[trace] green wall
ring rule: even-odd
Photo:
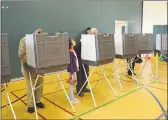
[[[8,6],[8,8],[1,9],[2,11],[2,32],[8,33],[9,42],[10,50],[10,57],[11,61],[12,73],[13,78],[17,77],[21,77],[22,75],[20,71],[20,63],[18,59],[18,48],[19,40],[27,33],[32,33],[36,28],[40,27],[44,28],[46,32],[55,32],[64,31],[69,33],[69,36],[74,38],[80,31],[89,26],[92,27],[96,27],[102,32],[107,32],[114,33],[115,25],[115,20],[125,20],[136,21],[136,25],[133,29],[137,32],[141,32],[141,22],[142,4],[142,0],[48,0],[42,1],[44,0],[38,1],[3,1],[2,4],[4,6]]]

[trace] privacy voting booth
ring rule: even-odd
[[[26,37],[26,45],[27,59],[27,63],[30,67],[35,68],[38,72],[41,71],[42,73],[46,73],[55,72],[67,69],[67,65],[68,65],[70,61],[69,60],[69,41],[68,34],[66,33],[57,33],[54,35],[52,35],[52,36],[47,33],[42,33],[44,34],[27,34]]]
[[[60,84],[62,88],[73,110],[75,113],[75,110],[68,96],[62,83],[61,77],[60,77],[58,73],[67,69],[68,64],[70,63],[69,48],[69,40],[68,33],[57,33],[50,35],[52,34],[45,33],[41,33],[43,34],[27,34],[26,37],[26,45],[27,59],[27,63],[31,70],[33,70],[38,73],[42,74],[47,73],[56,72],[56,74],[59,80],[59,86]],[[35,106],[36,115],[37,120],[38,118],[37,111],[36,107]],[[36,89],[32,84],[33,91]],[[34,101],[34,107],[35,105],[36,106],[35,103],[35,99]],[[32,91],[33,97],[34,95],[34,94]],[[30,76],[31,78],[31,74],[29,74]],[[44,76],[40,76],[38,77],[42,77]],[[37,78],[36,81],[38,80]]]
[[[118,64],[117,67],[118,68],[120,64],[123,59],[131,59],[128,61],[126,60],[128,68],[132,73],[133,80],[137,81],[135,82],[139,84],[139,83],[136,79],[135,75],[134,75],[132,70],[131,67],[132,69],[132,64],[133,60],[132,60],[138,53],[139,55],[139,50],[137,37],[136,34],[116,34],[114,35],[115,51],[116,57],[121,59]]]
[[[4,91],[6,94],[7,99],[8,101],[8,105],[4,106],[7,107],[9,105],[12,111],[12,113],[15,120],[16,118],[16,116],[12,105],[11,102],[8,92],[8,88],[7,84],[10,82],[11,78],[11,69],[10,64],[9,51],[8,38],[8,34],[6,33],[2,33],[1,36],[1,43],[0,41],[1,45],[1,84],[3,88],[4,86]]]
[[[153,41],[152,37],[153,39],[153,34],[143,33],[139,33],[137,34],[115,34],[115,47],[116,55],[123,57],[129,58],[127,57],[132,56],[134,56],[138,54],[148,54],[153,52]]]
[[[148,54],[152,53],[154,49],[153,48],[153,34],[147,33],[138,33],[140,34],[136,34],[139,48],[139,54]]]
[[[109,63],[110,62],[114,60],[115,56],[114,39],[114,35],[112,34],[103,34],[93,35],[89,35],[83,34],[81,37],[81,52],[82,62],[85,64],[96,66],[103,64]]]
[[[91,93],[95,107],[96,107],[96,104],[94,96],[89,82],[89,79],[96,67],[98,67],[101,69],[102,75],[101,79],[97,82],[97,85],[102,78],[102,77],[106,77],[105,78],[110,87],[114,93],[116,95],[117,95],[116,93],[105,74],[105,71],[109,63],[113,62],[115,57],[115,53],[114,38],[114,34],[107,34],[101,33],[96,35],[90,34],[82,34],[81,37],[81,52],[82,64],[91,65],[89,66],[93,66],[93,67],[92,71],[91,71],[89,76],[87,76],[84,66],[84,65],[83,66],[83,70],[84,68],[85,74],[87,79],[80,91],[78,93],[82,90],[86,83],[87,81],[91,91]],[[118,74],[115,68],[114,69],[114,70],[117,76],[121,89],[122,90],[123,90],[119,79]],[[105,65],[106,63],[106,66],[103,70],[101,66],[101,65]],[[96,84],[95,88],[97,86]]]
[[[157,34],[156,37],[156,50],[162,51],[161,52],[161,54],[167,57],[168,57],[167,55],[168,53],[167,52],[168,48],[167,43],[167,36],[168,34]]]
[[[138,33],[137,35],[136,33],[138,44],[139,54],[144,54],[148,55],[152,53],[153,53],[154,48],[153,47],[153,34],[149,33]],[[155,78],[152,71],[151,67],[146,59],[146,58],[145,56],[145,61],[140,73],[140,75],[141,75],[143,71],[146,64],[148,64],[148,65],[150,68],[150,73],[153,79],[155,79]]]
[[[117,58],[128,59],[133,59],[126,62],[128,62],[128,69],[130,69],[132,73],[132,75],[135,81],[139,84],[139,83],[136,79],[136,77],[135,77],[131,68],[132,63],[134,60],[133,58],[139,54],[151,54],[153,52],[153,48],[152,43],[153,45],[153,38],[152,40],[153,35],[152,34],[144,33],[136,33],[132,34],[115,34],[115,46],[116,54]],[[152,72],[151,70],[151,74],[154,79]],[[146,63],[146,58],[145,60],[145,62],[144,67]],[[142,68],[141,72],[141,74],[143,70]],[[139,58],[140,60],[140,57]],[[119,63],[120,65],[120,62]]]
[[[163,59],[168,59],[168,51],[167,53],[168,49],[167,40],[167,36],[168,34],[157,34],[156,37],[156,50],[160,51],[161,52],[161,56],[160,54],[159,58],[163,57]],[[156,79],[158,79],[158,60],[155,62],[157,62],[156,65]]]
[[[114,37],[115,43],[114,41],[115,45],[115,53],[118,58],[129,58],[137,55],[139,51],[138,50],[138,41],[135,34],[115,34]]]
[[[1,79],[1,83],[8,83],[11,79],[11,70],[10,65],[9,52],[8,37],[7,33],[2,33],[1,36],[1,53],[2,57],[1,61],[2,59],[1,64],[1,75],[2,75]]]

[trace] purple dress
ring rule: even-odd
[[[67,71],[71,73],[71,75],[76,72],[78,71],[77,65],[76,62],[76,58],[73,52],[71,50],[70,53],[70,64],[68,66]]]

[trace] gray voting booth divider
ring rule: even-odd
[[[116,97],[117,95],[105,73],[106,68],[107,68],[109,63],[114,63],[114,70],[117,76],[118,81],[121,89],[123,91],[122,85],[121,85],[119,77],[115,67],[116,67],[114,61],[115,56],[114,39],[114,34],[105,34],[101,33],[96,35],[90,34],[82,34],[81,37],[81,55],[83,67],[85,74],[85,75],[87,79],[80,90],[79,90],[78,94],[79,94],[87,82],[91,92],[92,97],[94,104],[95,108],[97,106],[93,93],[92,89],[90,85],[89,79],[90,77],[93,73],[96,67],[98,67],[101,69],[102,75],[100,79],[98,81],[94,88],[95,90],[95,88],[98,84],[102,78],[103,77],[104,77],[112,90],[114,93]],[[86,71],[84,65],[84,64],[87,65],[93,66],[93,68],[89,75],[90,76],[87,76]],[[106,66],[103,70],[101,66],[101,65],[105,65],[106,63]]]
[[[138,33],[140,34],[136,34],[138,42],[139,54],[144,54],[148,55],[152,53],[154,51],[153,44],[153,34],[149,33]],[[144,69],[146,64],[150,67],[150,73],[153,79],[155,79],[155,78],[150,65],[147,60],[145,56],[145,61],[143,66],[140,72],[140,76],[141,75]],[[139,58],[140,60],[140,57]]]
[[[1,74],[1,85],[4,87],[7,99],[9,104],[5,106],[7,107],[9,105],[12,111],[12,112],[14,119],[16,119],[16,115],[12,105],[11,102],[8,92],[7,82],[8,83],[9,83],[11,79],[11,75],[10,62],[9,53],[8,38],[8,34],[6,33],[2,33],[1,36],[1,56],[2,54],[1,58],[2,56],[1,61],[1,71],[2,69]]]
[[[2,59],[1,63],[2,61],[1,66],[1,72],[2,76],[1,79],[2,79],[1,83],[6,83],[10,82],[11,78],[11,73],[10,64],[9,53],[9,49],[8,42],[7,33],[2,33],[1,38],[1,45],[2,43],[1,47],[2,57],[1,61]]]
[[[36,119],[38,119],[38,118],[34,94],[35,89],[36,89],[41,86],[39,86],[35,88],[36,82],[37,84],[38,77],[44,77],[40,75],[41,74],[55,72],[59,81],[57,88],[60,84],[62,88],[74,112],[75,112],[73,105],[70,100],[62,83],[62,80],[60,75],[58,74],[62,71],[66,70],[69,63],[70,63],[69,50],[69,42],[68,33],[55,33],[54,35],[50,35],[47,33],[43,33],[41,34],[27,34],[26,37],[26,45],[27,59],[27,63],[30,68],[31,69],[38,73],[39,75],[37,76],[36,81],[34,85],[32,85],[31,78],[31,73],[29,72],[30,79],[32,90],[32,96],[30,99],[33,97],[33,100],[35,108],[36,115]]]
[[[120,58],[120,60],[118,64],[117,63],[117,67],[118,69],[120,65],[122,60],[125,59],[130,59],[127,63],[127,60],[126,60],[128,68],[131,71],[132,75],[132,79],[137,83],[140,85],[140,84],[137,80],[134,74],[132,68],[131,70],[132,66],[133,59],[139,52],[138,42],[136,34],[116,34],[114,35],[115,45],[115,50],[116,58]]]
[[[168,49],[167,42],[167,36],[168,34],[157,34],[156,37],[156,50],[158,50],[162,53],[161,54],[167,57],[168,56],[167,53],[168,55],[167,51]]]
[[[47,33],[42,33],[44,34],[34,34],[26,35],[26,45],[27,59],[27,63],[30,67],[35,68],[43,73],[49,73],[55,71],[55,72],[58,71],[65,70],[70,61],[69,60],[69,41],[68,34],[66,33],[56,33],[56,34],[52,36]]]
[[[138,50],[138,42],[135,34],[116,34],[114,35],[115,45],[115,53],[117,58],[129,58],[137,55],[139,51]]]
[[[81,53],[82,53],[81,55],[83,64],[86,64],[95,66],[103,64],[108,63],[114,60],[115,56],[114,39],[114,35],[112,34],[104,34],[102,33],[95,36],[96,35],[84,35],[83,33],[81,41],[82,43]]]
[[[153,48],[153,34],[143,33],[139,34],[137,34],[137,38],[139,47],[139,54],[148,54],[152,53],[154,49]]]
[[[138,34],[115,34],[115,48],[117,57],[121,56],[122,57],[126,57],[126,58],[130,56],[134,56],[138,54],[145,54],[152,53],[153,51],[153,36],[152,34],[144,33],[140,33]]]
[[[168,52],[167,38],[168,34],[157,34],[156,37],[156,50],[160,51],[161,55],[160,53],[159,60],[162,56],[162,58],[167,59],[168,59],[168,54],[167,50]],[[156,79],[158,79],[158,60],[155,62],[157,62],[156,65]]]

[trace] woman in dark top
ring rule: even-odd
[[[71,81],[69,82],[70,84],[68,96],[69,96],[71,102],[74,103],[78,103],[81,102],[77,99],[75,97],[73,93],[73,89],[75,80],[77,80],[77,78],[76,73],[77,73],[79,69],[79,65],[78,60],[76,53],[74,49],[74,47],[76,44],[74,40],[73,39],[69,39],[69,46],[70,60],[70,64],[68,66],[67,71],[69,72],[70,78],[69,80]]]

